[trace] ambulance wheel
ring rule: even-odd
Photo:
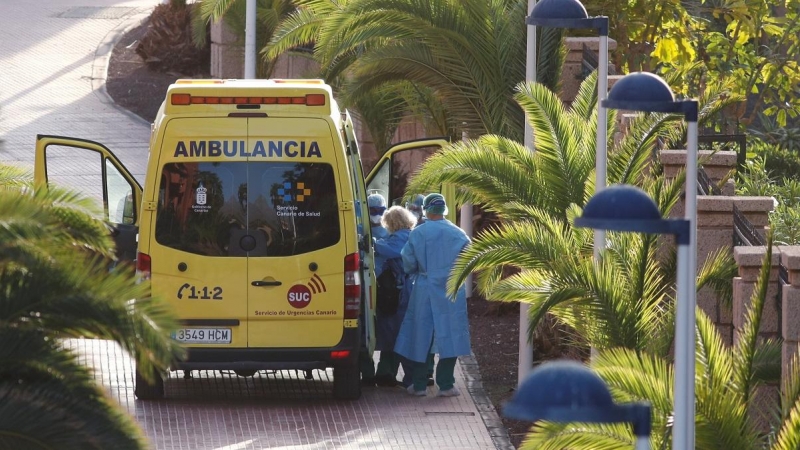
[[[334,367],[333,392],[334,398],[345,400],[355,400],[360,398],[361,394],[361,385],[360,374],[357,363],[339,366]]]
[[[243,370],[239,369],[241,370],[234,370],[234,371],[238,376],[243,377],[251,377],[255,375],[256,374],[256,370]]]
[[[162,375],[158,372],[154,373],[155,380],[151,383],[145,381],[137,367],[135,378],[135,382],[134,393],[137,398],[141,400],[156,400],[164,398],[164,381]]]

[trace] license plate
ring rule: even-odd
[[[230,328],[183,328],[174,332],[172,336],[175,340],[184,343],[215,344],[230,344],[232,339],[232,333]]]

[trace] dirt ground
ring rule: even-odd
[[[517,375],[519,318],[516,305],[507,305],[499,307],[478,297],[469,299],[469,316],[473,351],[478,361],[485,391],[499,412],[503,403],[513,395],[516,385]],[[116,45],[110,58],[106,88],[109,95],[121,106],[151,122],[154,118],[164,98],[168,86],[177,79],[191,77],[180,73],[159,73],[148,70],[135,52],[136,44],[146,30],[146,25],[131,30]],[[529,424],[521,422],[503,419],[515,448],[520,444]]]
[[[107,92],[117,104],[138,115],[151,123],[165,97],[167,87],[177,79],[191,77],[177,73],[162,73],[149,70],[144,64],[142,60],[135,52],[136,45],[146,31],[147,27],[145,24],[130,31],[118,42],[113,50],[109,62],[106,85]]]

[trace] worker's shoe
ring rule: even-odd
[[[413,385],[411,385],[407,387],[407,391],[410,395],[423,397],[422,396],[427,396],[427,392],[428,391],[424,390],[419,391],[415,390]]]
[[[455,397],[460,395],[460,391],[455,387],[445,390],[440,390],[437,394],[437,396],[442,397]]]

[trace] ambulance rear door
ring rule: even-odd
[[[408,141],[396,144],[389,148],[381,157],[366,178],[367,188],[369,192],[375,191],[381,193],[391,205],[405,205],[405,193],[406,183],[399,181],[408,179],[426,159],[445,146],[450,145],[446,137]],[[455,186],[440,186],[436,191],[444,195],[448,205],[455,205]],[[456,224],[456,215],[457,207],[449,206],[447,219]],[[425,195],[431,192],[420,192],[415,194]]]
[[[175,333],[175,339],[193,347],[247,347],[248,256],[260,244],[247,236],[247,187],[248,183],[247,118],[231,117],[169,118],[165,126],[155,174],[148,174],[149,196],[145,201],[156,210],[148,226],[150,233],[142,232],[141,240],[150,238],[150,242],[141,242],[151,258],[151,279],[154,292],[171,302],[184,326]]]
[[[248,138],[249,158],[246,196],[248,208],[247,226],[251,233],[265,241],[264,251],[250,252],[247,286],[249,290],[249,346],[254,347],[285,348],[323,348],[336,346],[343,337],[345,283],[345,272],[348,261],[357,251],[352,232],[352,199],[344,195],[350,191],[348,174],[337,132],[326,117],[253,117],[249,119]]]

